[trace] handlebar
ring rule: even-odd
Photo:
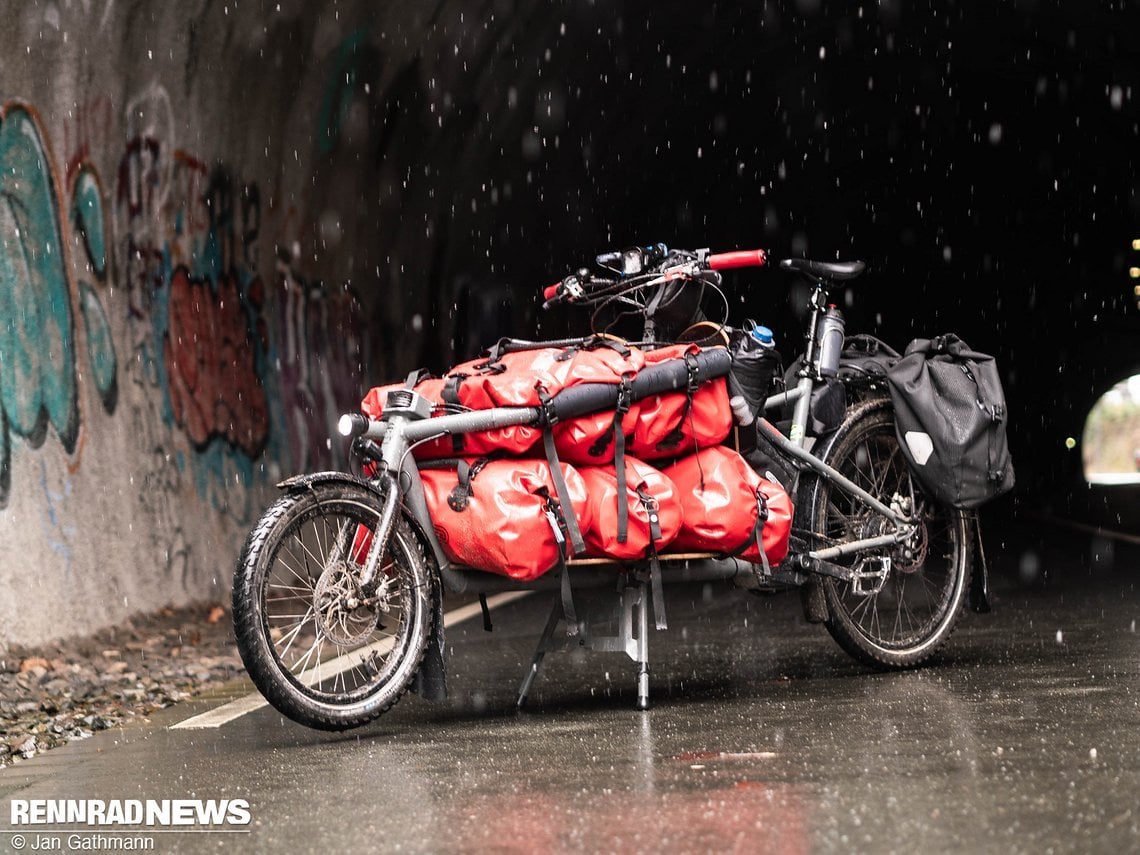
[[[710,269],[717,270],[731,269],[747,267],[764,267],[767,262],[767,255],[764,249],[734,251],[709,255],[705,260]]]
[[[644,268],[638,267],[637,272],[618,273],[618,279],[596,278],[585,268],[543,289],[544,309],[561,302],[579,302],[583,297],[592,298],[607,296],[627,283],[632,284],[639,276],[652,276],[688,265],[689,271],[702,269],[716,271],[749,267],[762,267],[768,264],[767,252],[762,249],[744,250],[706,255],[702,252],[670,252],[664,245],[658,244],[644,249],[636,248],[627,252],[638,254],[643,261],[652,259],[655,263]],[[626,253],[599,254],[597,261],[605,266],[619,262]]]

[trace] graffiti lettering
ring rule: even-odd
[[[255,369],[254,346],[238,287],[232,275],[223,277],[214,293],[209,283],[191,280],[185,268],[179,268],[174,274],[170,288],[169,328],[164,343],[164,355],[174,417],[195,444],[204,446],[213,436],[220,436],[252,457],[264,446],[268,428],[268,412],[265,391]]]
[[[61,223],[58,185],[39,119],[29,106],[12,102],[0,111],[0,316],[0,406],[3,412],[0,458],[0,502],[6,501],[10,483],[11,434],[25,438],[33,448],[41,444],[52,426],[68,454],[75,452],[80,428],[75,359],[75,339],[71,281]],[[82,296],[88,354],[105,407],[114,407],[116,359],[103,307],[97,294],[88,287]],[[80,172],[75,183],[73,214],[81,222],[89,258],[95,271],[105,271],[101,193],[94,174]]]

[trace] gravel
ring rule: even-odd
[[[0,647],[0,768],[74,740],[86,738],[96,732],[145,718],[156,711],[242,676],[245,672],[234,644],[230,611],[217,604],[203,604],[140,615],[90,636],[59,641],[36,648]]]

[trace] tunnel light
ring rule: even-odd
[[[1137,239],[1133,239],[1131,244],[1133,250],[1140,251],[1140,238],[1135,238]]]
[[[1140,267],[1131,267],[1129,270],[1129,274],[1131,278],[1135,279],[1140,278]]]

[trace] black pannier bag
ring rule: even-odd
[[[947,334],[931,339],[916,339],[909,344],[902,358],[888,368],[886,374],[894,407],[897,434],[913,474],[929,494],[939,501],[959,509],[973,509],[1013,488],[1014,474],[1007,443],[1005,397],[995,362],[991,356],[973,351],[957,335]]]

